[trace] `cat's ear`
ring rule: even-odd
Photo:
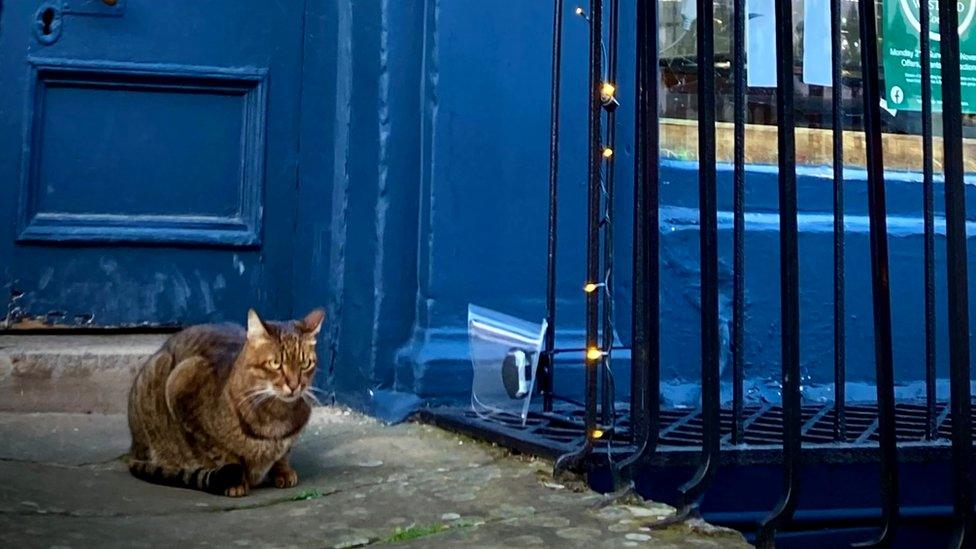
[[[247,316],[247,339],[251,341],[255,341],[267,339],[270,337],[265,326],[254,309],[249,309]]]
[[[314,339],[320,331],[325,318],[325,311],[321,308],[316,308],[305,316],[306,317],[299,322],[299,328],[309,337]]]

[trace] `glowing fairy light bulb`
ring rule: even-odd
[[[605,355],[600,349],[595,347],[592,347],[587,350],[586,354],[586,358],[590,361],[597,361],[601,359]]]
[[[599,284],[591,283],[587,283],[583,288],[584,292],[587,293],[591,293],[595,291],[596,289],[600,287],[600,285]]]
[[[582,16],[584,12],[583,8],[581,7],[577,7],[575,10],[575,14],[579,16]]]
[[[591,438],[594,439],[600,439],[605,434],[603,430],[599,429],[593,429],[591,432]]]
[[[613,155],[614,153],[612,149],[608,147],[604,148],[602,152],[602,156],[606,159],[610,159]]]
[[[612,83],[608,82],[604,82],[601,87],[601,94],[604,98],[604,100],[608,100],[614,96],[616,89]]]

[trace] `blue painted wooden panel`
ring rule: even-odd
[[[254,307],[271,317],[290,316],[293,237],[297,220],[299,133],[305,2],[240,3],[130,0],[110,7],[99,1],[46,2],[26,0],[3,3],[0,23],[0,193],[0,283],[4,288],[1,315],[10,324],[29,326],[35,321],[69,325],[169,325],[242,318],[247,307]],[[52,10],[49,26],[42,21],[46,10]]]
[[[147,65],[32,58],[26,114],[30,119],[24,136],[19,239],[23,241],[185,242],[252,245],[260,243],[260,235],[266,108],[266,69],[226,69],[173,65]],[[154,170],[143,170],[146,158],[152,158]]]

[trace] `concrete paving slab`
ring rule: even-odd
[[[0,547],[170,547],[174,546],[349,547],[385,544],[413,547],[746,547],[744,540],[735,532],[692,524],[651,531],[648,525],[673,510],[656,504],[626,505],[610,502],[576,484],[554,482],[549,475],[552,463],[513,456],[501,449],[420,424],[385,425],[355,413],[331,407],[318,409],[295,451],[294,464],[302,480],[292,489],[261,488],[245,498],[234,499],[148,484],[129,476],[120,457],[129,441],[122,415],[32,414],[0,413],[0,440],[15,442],[0,447]]]
[[[0,460],[13,461],[34,461],[54,464],[77,465],[100,463],[116,459],[128,451],[130,440],[125,416],[117,414],[111,415],[96,414],[0,413],[0,440],[4,441],[0,449]]]

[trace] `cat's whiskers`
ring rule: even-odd
[[[262,393],[260,397],[253,402],[251,406],[253,409],[265,402],[271,399],[276,397],[276,393],[272,390],[266,393]]]
[[[308,404],[313,405],[321,405],[321,402],[317,396],[310,391],[306,390],[301,394],[301,398],[305,400]]]
[[[317,387],[311,386],[307,386],[302,396],[310,405],[323,405],[320,396],[328,398],[331,395],[326,391]]]
[[[242,407],[246,405],[253,409],[268,399],[275,396],[274,390],[270,387],[264,387],[246,392],[244,396],[238,403],[238,407]]]
[[[253,389],[245,392],[240,400],[237,404],[241,405],[265,392],[269,388],[263,388]]]
[[[260,394],[260,390],[255,391],[249,391],[244,394],[237,402],[237,406],[240,407],[244,406],[247,402],[255,398]]]

